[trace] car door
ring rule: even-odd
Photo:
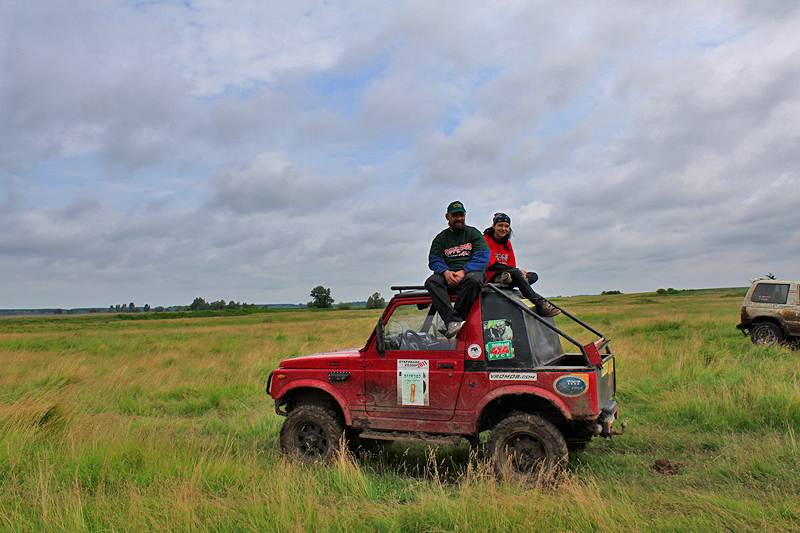
[[[391,311],[384,324],[385,350],[382,354],[375,350],[367,351],[365,369],[365,391],[370,399],[366,406],[367,413],[372,416],[426,420],[449,420],[453,416],[464,369],[464,358],[460,355],[458,339],[445,339],[438,329],[443,323],[428,300],[399,302]]]

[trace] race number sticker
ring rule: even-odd
[[[398,401],[399,405],[424,406],[429,405],[429,360],[397,360],[397,379]]]
[[[467,353],[470,358],[474,359],[478,359],[481,355],[481,346],[477,344],[471,344],[468,348]]]

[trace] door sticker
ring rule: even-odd
[[[429,360],[397,360],[397,378],[398,404],[402,405],[425,406],[429,405]]]
[[[481,355],[481,346],[477,344],[471,344],[468,348],[467,353],[470,358],[474,359],[478,359]]]
[[[510,320],[505,319],[489,320],[483,323],[484,335],[484,339],[486,342],[486,352],[488,360],[512,359],[514,355],[512,343],[513,339],[513,333]]]

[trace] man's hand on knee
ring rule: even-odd
[[[443,274],[448,285],[452,287],[459,284],[463,278],[463,270],[458,272],[446,271]]]

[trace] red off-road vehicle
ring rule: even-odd
[[[275,400],[277,414],[287,417],[279,433],[282,451],[306,462],[332,460],[342,442],[369,439],[458,445],[463,437],[477,445],[481,432],[490,431],[484,453],[493,463],[496,475],[517,478],[556,473],[568,463],[568,450],[581,449],[595,436],[609,437],[625,430],[611,429],[617,417],[615,362],[605,337],[562,309],[562,313],[597,340],[583,345],[555,325],[554,319],[539,317],[515,289],[487,284],[456,339],[447,339],[437,331],[442,323],[423,287],[392,287],[400,293],[392,298],[364,347],[284,360],[269,376],[267,391]]]

